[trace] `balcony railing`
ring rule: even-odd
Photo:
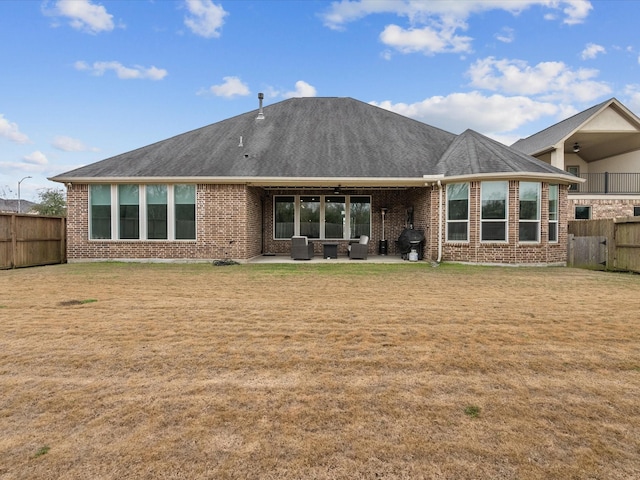
[[[640,173],[606,173],[596,173],[580,174],[580,178],[586,179],[586,183],[570,185],[569,193],[610,194],[640,194]]]

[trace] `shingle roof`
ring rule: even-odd
[[[253,111],[126,153],[83,167],[59,176],[64,178],[81,177],[195,177],[199,176],[218,177],[394,177],[421,176],[434,165],[453,140],[455,135],[383,109],[349,98],[294,98],[264,107],[264,119],[256,120],[258,111]]]
[[[594,106],[560,122],[524,139],[520,139],[511,146],[513,148],[527,154],[531,155],[541,152],[550,148],[568,136],[586,122],[606,105],[616,100],[610,99],[606,101]]]
[[[264,107],[264,119],[257,119],[258,109],[56,176],[51,180],[63,182],[89,179],[97,181],[113,178],[191,178],[195,177],[228,178],[411,178],[418,179],[430,175],[472,175],[478,173],[512,172],[565,173],[533,158],[469,130],[459,136],[352,98],[316,98],[290,99]]]
[[[455,139],[440,160],[437,167],[437,172],[446,176],[456,176],[498,173],[521,173],[564,174],[566,173],[542,161],[532,161],[532,157],[508,147],[498,142],[471,130],[466,130]]]

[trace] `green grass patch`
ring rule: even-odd
[[[471,418],[475,418],[479,417],[481,410],[479,406],[474,405],[470,405],[466,407],[465,406],[464,413]]]
[[[37,458],[46,454],[50,451],[50,447],[48,445],[44,445],[38,449],[34,455],[34,458]]]

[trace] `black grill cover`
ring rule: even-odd
[[[417,230],[413,229],[405,228],[400,235],[397,243],[399,250],[401,254],[405,254],[410,252],[413,244],[414,248],[418,244],[424,242],[425,239],[423,230]]]

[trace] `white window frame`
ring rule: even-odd
[[[470,205],[470,184],[467,182],[463,183],[457,183],[447,184],[446,197],[446,241],[450,243],[469,243],[469,227]],[[450,191],[450,187],[456,186],[457,185],[466,185],[467,191],[467,218],[460,220],[449,220],[449,203],[451,199],[449,191]],[[462,223],[466,223],[466,237],[464,240],[456,239],[449,239],[449,225],[454,223],[458,224]]]
[[[548,214],[549,222],[549,237],[548,239],[549,243],[558,243],[559,232],[558,231],[559,223],[558,219],[559,213],[559,184],[548,184],[548,196],[549,210]],[[555,225],[555,238],[551,239],[551,231],[552,233],[551,225]],[[552,211],[551,204],[551,200],[555,200],[555,211]],[[552,187],[554,187],[555,193],[555,198],[552,198],[551,194],[552,190]],[[556,214],[555,215],[555,219],[552,219],[552,213]]]
[[[523,224],[521,223],[529,224],[533,223],[537,224],[536,235],[536,240],[522,240],[518,239],[519,243],[528,244],[535,244],[540,243],[541,237],[541,194],[542,190],[541,188],[542,184],[539,182],[520,182],[518,190],[519,195],[518,225]],[[521,192],[521,188],[523,184],[536,185],[536,219],[524,219],[520,218],[521,211],[520,213]]]
[[[92,224],[90,214],[88,219],[89,225],[88,232],[89,240],[93,242],[108,241],[131,242],[194,242],[197,238],[197,214],[196,217],[196,238],[192,239],[175,239],[175,205],[174,184],[162,184],[167,186],[167,239],[148,239],[147,222],[146,184],[138,184],[139,200],[139,238],[135,239],[120,239],[119,222],[119,206],[118,186],[121,184],[110,184],[111,204],[111,239],[95,239],[91,238]],[[89,208],[91,208],[91,188],[89,188]],[[196,189],[196,210],[197,208],[197,187]]]
[[[487,182],[481,182],[480,189],[480,210],[479,214],[480,218],[480,243],[495,243],[506,244],[509,240],[509,181],[489,181]],[[503,219],[483,219],[483,199],[484,187],[489,184],[503,184],[506,186],[505,205],[505,215]],[[483,240],[484,227],[485,223],[497,223],[499,222],[503,222],[505,226],[505,236],[504,240]]]
[[[319,219],[320,225],[319,229],[320,237],[308,237],[312,240],[325,241],[353,240],[350,236],[350,219],[351,197],[365,197],[369,199],[370,210],[369,227],[369,236],[371,236],[372,218],[373,213],[371,207],[373,198],[369,195],[325,194],[327,195],[302,194],[279,194],[273,196],[272,205],[272,226],[275,225],[276,203],[276,198],[287,197],[294,197],[294,235],[300,235],[300,213],[301,197],[318,197],[320,202],[320,217]],[[326,238],[325,233],[325,212],[326,198],[345,197],[345,217],[343,229],[343,238]],[[283,240],[290,240],[290,238],[275,237],[275,228],[272,228],[272,237],[274,241]]]

